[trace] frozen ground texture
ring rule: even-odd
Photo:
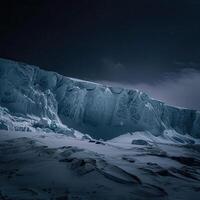
[[[197,138],[200,138],[200,114],[198,111],[174,107],[166,105],[162,102],[149,98],[146,94],[139,91],[121,88],[109,87],[99,84],[66,77],[56,73],[42,70],[37,67],[4,59],[0,59],[0,105],[2,110],[12,117],[16,118],[14,127],[19,123],[16,123],[17,118],[22,119],[18,129],[22,129],[43,128],[43,129],[69,133],[71,131],[67,127],[73,128],[97,138],[109,139],[128,132],[143,131],[150,131],[154,136],[162,135],[165,130],[174,130],[178,133],[183,135],[187,134]],[[12,120],[8,121],[8,125],[1,117],[0,128],[12,130]],[[23,128],[23,119],[25,127]]]
[[[105,142],[87,139],[74,138],[63,134],[39,132],[4,131],[0,130],[0,200],[9,200],[79,200],[146,200],[199,200],[200,188],[200,148],[199,144],[162,144],[154,141],[152,137],[148,144],[142,145],[131,144],[130,138],[134,138],[132,134],[121,136],[110,141]]]

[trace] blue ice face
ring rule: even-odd
[[[109,87],[94,83],[70,78],[62,76],[53,72],[49,72],[42,70],[37,67],[11,61],[0,59],[0,106],[8,108],[14,114],[20,114],[24,116],[36,116],[40,118],[46,118],[51,121],[58,122],[62,121],[63,124],[98,138],[108,139],[127,132],[140,131],[149,131],[156,136],[162,134],[165,129],[174,129],[181,134],[190,134],[196,137],[200,137],[200,116],[199,112],[186,109],[177,108],[166,105],[162,102],[151,99],[146,94],[136,90],[132,90],[114,87]]]

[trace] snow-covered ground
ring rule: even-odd
[[[200,146],[197,141],[188,143],[187,144],[174,142],[166,143],[155,141],[155,138],[145,137],[143,133],[127,134],[106,142],[90,139],[84,139],[77,134],[76,137],[50,132],[48,133],[44,132],[6,131],[0,130],[0,199],[5,200],[54,199],[58,200],[69,199],[81,199],[86,200],[95,199],[122,199],[139,200],[150,199],[154,200],[158,199],[181,200],[198,200],[200,192]]]

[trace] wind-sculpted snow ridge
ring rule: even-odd
[[[50,124],[62,124],[93,136],[97,138],[109,139],[128,132],[143,131],[147,131],[156,136],[162,135],[168,129],[173,130],[183,135],[188,134],[194,137],[200,138],[200,112],[195,110],[183,109],[170,106],[162,102],[149,98],[146,94],[139,91],[122,88],[110,87],[95,83],[71,78],[60,75],[56,73],[42,70],[38,67],[3,59],[0,59],[0,106],[8,109],[12,116],[20,116],[25,117],[29,116],[39,118],[38,122],[44,123],[44,121],[49,121]]]

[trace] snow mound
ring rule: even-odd
[[[180,145],[193,144],[200,144],[200,140],[192,137],[193,136],[187,135],[182,135],[173,130],[165,130],[162,135],[158,136],[154,136],[151,132],[141,132],[139,131],[131,133],[124,134],[110,140],[109,141],[109,142],[114,143],[128,144],[141,145],[147,145],[166,144],[175,144]]]

